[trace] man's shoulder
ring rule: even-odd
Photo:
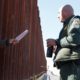
[[[74,25],[77,24],[75,25],[79,24],[80,26],[80,16],[76,15],[78,16],[74,16],[71,20],[71,25],[73,23]]]
[[[74,19],[78,19],[76,18],[80,19],[80,16],[78,15],[74,16]]]
[[[72,23],[77,20],[80,20],[80,16],[78,15],[76,15],[72,17],[70,21],[70,23]]]

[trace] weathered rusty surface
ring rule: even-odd
[[[30,77],[34,77],[33,76],[38,74],[46,70],[46,67],[40,67],[42,66],[46,66],[46,60],[44,55],[44,51],[42,37],[42,33],[40,23],[39,13],[37,5],[37,0],[0,0],[0,39],[6,39],[13,38],[15,37],[26,29],[30,30],[29,31],[28,35],[24,38],[21,40],[19,44],[12,46],[14,45],[7,46],[9,47],[4,47],[0,46],[0,80],[28,80],[26,79],[30,80]]]

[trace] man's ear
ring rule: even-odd
[[[62,14],[64,19],[66,19],[68,16],[68,12],[64,11],[63,12]]]

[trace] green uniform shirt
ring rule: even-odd
[[[60,33],[59,37],[56,41],[58,46],[58,48],[56,52],[57,54],[55,60],[56,61],[62,61],[71,60],[80,59],[80,17],[78,16],[71,16],[71,17],[67,19],[64,23],[63,28]]]

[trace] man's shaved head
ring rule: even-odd
[[[61,7],[60,10],[63,11],[68,12],[66,13],[74,14],[74,11],[71,5],[67,4],[67,5]]]
[[[68,5],[62,6],[60,7],[59,12],[59,17],[57,18],[61,18],[60,17],[64,19],[60,20],[62,22],[69,17],[73,15],[74,15],[74,11],[71,5],[67,4]]]

